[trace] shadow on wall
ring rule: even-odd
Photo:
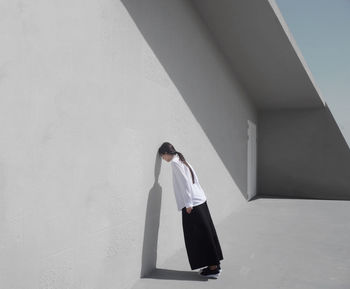
[[[327,105],[322,109],[293,109],[259,112],[259,126],[258,177],[259,195],[264,196],[281,196],[305,198],[350,200],[350,152],[349,147]]]
[[[161,164],[161,160],[157,151],[156,157],[154,173],[155,173],[155,178],[154,184],[149,192],[146,211],[143,243],[141,268],[140,277],[144,277],[148,275],[156,268],[157,254],[157,250],[158,236],[160,221],[161,204],[162,196],[162,189],[158,182],[160,171]]]
[[[248,119],[256,123],[257,117],[255,107],[251,101],[244,92],[232,70],[223,54],[219,50],[204,24],[194,8],[189,1],[137,0],[122,0],[122,2],[144,38],[169,76],[208,138],[234,181],[247,200],[247,141]],[[164,85],[157,76],[147,75],[151,80],[160,85]],[[157,73],[158,67],[142,67],[142,70]],[[142,61],[148,65],[154,65],[147,61]]]

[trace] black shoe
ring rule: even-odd
[[[213,278],[217,279],[220,273],[219,268],[218,270],[218,266],[216,269],[212,270],[208,269],[210,268],[208,267],[205,268],[198,274],[204,277]]]
[[[222,271],[220,264],[218,264],[217,267],[220,272]],[[206,268],[202,268],[201,270],[200,268],[200,272],[201,272]],[[205,267],[207,268],[210,266]]]

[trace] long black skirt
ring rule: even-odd
[[[220,260],[223,260],[223,256],[221,248],[215,228],[208,208],[207,201],[203,203],[193,207],[192,211],[188,214],[185,207],[182,210],[182,221],[185,244],[189,262],[192,270],[207,266],[220,264]]]

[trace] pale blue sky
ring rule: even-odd
[[[320,89],[322,94],[348,143],[350,146],[350,0],[276,0],[278,6],[287,24],[311,71],[317,85]]]

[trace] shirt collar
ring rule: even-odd
[[[171,161],[172,162],[180,160],[179,159],[179,158],[178,154],[175,154]]]

